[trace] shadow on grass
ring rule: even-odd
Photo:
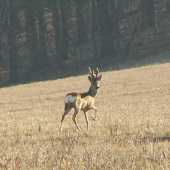
[[[58,79],[69,77],[76,76],[84,75],[89,73],[88,68],[89,67],[93,68],[94,70],[97,66],[101,72],[117,70],[120,70],[139,67],[148,65],[157,64],[161,64],[170,62],[170,51],[165,51],[167,52],[155,54],[150,56],[147,54],[134,55],[132,56],[111,57],[85,58],[78,58],[74,59],[71,58],[67,60],[62,61],[52,66],[44,67],[33,73],[32,72],[28,72],[21,76],[17,82],[4,81],[0,81],[0,87],[14,86],[15,85],[29,83],[41,81],[53,80]]]
[[[152,142],[156,143],[161,142],[170,141],[170,136],[164,136],[160,137],[145,137],[137,141],[137,143],[148,143]]]
[[[162,137],[155,137],[153,138],[153,142],[159,142],[170,141],[170,136],[164,136]]]

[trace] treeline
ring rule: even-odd
[[[38,72],[42,74],[44,70],[51,68],[55,68],[57,73],[59,67],[62,71],[62,66],[78,60],[83,60],[84,58],[93,59],[105,58],[106,60],[111,57],[117,59],[122,58],[131,54],[137,49],[139,52],[139,48],[153,44],[160,41],[164,43],[170,38],[167,36],[169,29],[170,0],[85,0],[0,0],[0,73],[1,83],[7,82],[10,83],[17,83],[27,78],[29,79]]]

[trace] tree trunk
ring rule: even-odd
[[[140,15],[137,20],[135,26],[134,24],[134,28],[130,39],[127,45],[126,46],[124,56],[128,56],[130,54],[132,42],[133,42],[135,35],[138,29],[140,19]]]
[[[56,50],[57,54],[56,61],[59,59],[61,59],[61,40],[62,42],[61,38],[61,35],[60,30],[61,32],[60,25],[60,20],[59,5],[59,0],[54,0],[53,11],[53,24],[55,32],[55,42]]]
[[[170,13],[170,0],[166,0],[166,2],[167,12]]]
[[[77,29],[77,43],[81,43],[79,44],[86,42],[87,40],[87,28],[84,20],[83,11],[83,6],[82,1],[78,0],[74,0],[76,5],[76,13]]]
[[[48,66],[49,63],[47,55],[46,44],[46,28],[44,18],[44,1],[42,0],[38,0],[37,3],[38,1],[37,6],[37,17],[38,21],[39,33],[39,57],[40,61],[39,62],[39,66],[40,68],[44,68],[44,67]]]
[[[12,83],[16,83],[18,80],[19,79],[18,74],[18,62],[17,55],[16,44],[17,26],[18,11],[15,6],[15,0],[10,0],[9,3],[9,24],[8,41],[9,50],[10,60],[10,64],[9,62],[10,70],[10,82]]]
[[[94,50],[93,54],[95,58],[98,58],[98,54],[97,43],[95,35],[96,25],[96,5],[95,0],[91,0],[92,10],[92,33],[91,31],[92,36],[93,48],[93,52]]]
[[[62,43],[62,48],[61,46],[62,51],[61,53],[62,59],[66,60],[66,59],[70,58],[68,57],[69,47],[69,40],[68,25],[68,20],[67,22],[68,16],[68,11],[67,0],[63,0],[60,2],[61,12],[61,27]]]
[[[35,72],[38,68],[38,61],[39,59],[37,53],[37,46],[38,42],[37,37],[38,37],[36,29],[36,25],[35,12],[34,8],[35,4],[34,4],[33,0],[29,0],[28,2],[27,0],[25,13],[26,19],[26,37],[28,46],[29,54],[30,52],[31,68],[31,72]]]
[[[142,0],[141,3],[141,4],[142,20],[140,25],[140,29],[144,30],[145,29],[149,27],[154,27],[157,33],[157,29],[155,19],[155,11],[154,0]]]
[[[108,1],[100,0],[98,0],[98,5],[100,13],[99,17],[100,19],[100,25],[101,41],[101,57],[109,57],[114,55],[114,45],[113,34],[113,30],[110,14],[109,12]]]
[[[110,4],[111,8],[111,12],[112,24],[114,37],[116,42],[115,44],[117,44],[117,50],[115,50],[115,52],[120,50],[120,39],[121,41],[120,32],[121,28],[120,27],[120,19],[123,13],[122,6],[122,4],[123,6],[122,1],[118,0],[111,0]]]

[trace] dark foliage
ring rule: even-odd
[[[162,0],[88,0],[84,1],[74,0],[39,0],[35,1],[31,0],[0,0],[0,81],[1,86],[35,81],[60,78],[80,74],[86,73],[89,66],[97,66],[105,70],[109,67],[121,63],[133,60],[139,60],[143,57],[163,52],[169,50],[169,18],[170,4],[169,0],[164,1]]]

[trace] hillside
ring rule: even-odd
[[[1,138],[0,143],[0,167],[6,169],[102,169],[168,169],[170,160],[169,144],[170,138],[170,94],[169,90],[170,84],[170,63],[164,63],[117,71],[102,72],[103,77],[100,83],[101,88],[96,99],[96,105],[98,109],[98,121],[92,120],[94,114],[93,110],[88,113],[89,121],[89,133],[86,132],[86,125],[84,115],[80,111],[77,121],[83,132],[79,134],[72,120],[73,111],[66,117],[63,123],[63,131],[59,133],[60,120],[64,110],[64,96],[69,92],[74,91],[83,92],[88,90],[90,83],[88,82],[87,75],[56,80],[15,86],[0,89],[1,100],[0,101],[0,122],[1,126],[0,131]]]

